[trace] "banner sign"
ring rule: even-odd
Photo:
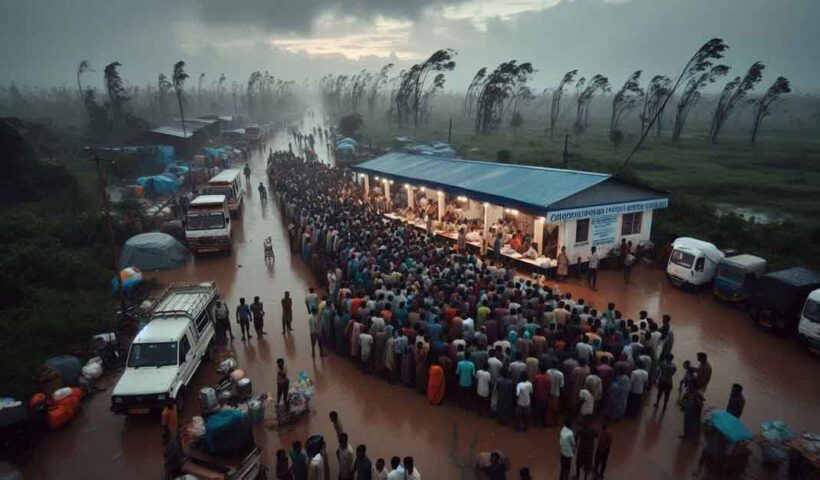
[[[618,220],[618,215],[603,215],[599,216],[593,217],[591,221],[592,231],[592,246],[609,245],[614,244],[616,241]]]
[[[601,206],[562,210],[548,213],[547,217],[547,221],[551,223],[561,222],[602,216],[623,214],[664,208],[668,208],[668,198],[624,203]]]

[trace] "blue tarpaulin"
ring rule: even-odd
[[[179,181],[172,175],[167,174],[160,174],[151,176],[142,177],[136,178],[137,183],[145,188],[145,196],[161,196],[173,194],[179,189],[180,185]]]
[[[720,431],[729,442],[735,443],[753,438],[753,434],[748,429],[738,418],[723,410],[714,410],[711,415],[711,421],[712,425],[716,430]]]
[[[337,147],[342,144],[350,144],[356,147],[358,146],[358,142],[348,137],[346,137],[336,141],[335,143]]]
[[[134,153],[140,155],[145,155],[157,162],[163,165],[168,165],[174,162],[174,158],[175,152],[173,146],[155,145],[151,145],[147,146],[137,146],[125,147],[124,150],[130,153]]]
[[[170,235],[158,232],[150,232],[136,235],[128,239],[125,243],[120,256],[120,268],[135,267],[143,271],[159,270],[171,268],[184,264],[190,257],[190,253],[185,246]]]

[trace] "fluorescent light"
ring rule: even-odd
[[[438,195],[444,195],[444,192],[440,190],[437,191]]]
[[[467,202],[468,200],[467,198],[463,196],[459,196],[458,198],[457,196],[458,201],[463,202]]]
[[[412,187],[408,184],[406,183],[405,182],[404,187],[409,189],[410,188]]]
[[[380,180],[380,177],[379,176],[375,176],[375,180],[378,180],[376,181]]]
[[[391,180],[390,179],[389,184],[393,185],[391,184],[394,184],[394,182],[395,181]]]
[[[421,186],[420,188],[420,192],[421,190],[422,192],[426,190],[427,189],[423,186]]]
[[[486,209],[487,206],[488,208],[490,204],[488,202],[484,202],[483,204]]]

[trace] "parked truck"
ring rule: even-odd
[[[214,313],[215,303],[220,295],[214,282],[200,283],[172,283],[163,293],[152,311],[149,322],[142,328],[133,341],[127,357],[126,368],[113,390],[111,400],[111,411],[120,414],[146,414],[160,409],[170,402],[176,402],[178,408],[182,408],[184,390],[199,367],[203,359],[210,356],[214,341]]]
[[[765,328],[771,329],[779,333],[792,334],[796,332],[807,298],[812,292],[820,287],[820,273],[801,267],[793,267],[788,269],[769,273],[763,276],[754,288],[749,303],[749,314],[756,324]]]
[[[199,195],[190,202],[185,221],[185,229],[186,241],[190,250],[195,253],[226,251],[230,252],[232,248],[232,232],[230,215],[226,195]]]
[[[676,239],[673,243],[673,250],[670,256],[667,267],[667,277],[675,284],[685,287],[700,287],[711,283],[715,275],[719,262],[725,257],[724,253],[711,243],[693,238],[683,237]]]
[[[713,291],[716,297],[727,302],[744,302],[750,297],[752,289],[766,270],[767,264],[766,260],[756,256],[747,254],[742,254],[724,258],[719,262],[714,280]]]

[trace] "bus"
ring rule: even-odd
[[[208,194],[225,195],[231,215],[236,216],[240,216],[244,193],[244,188],[240,169],[225,169],[208,181],[208,184],[203,193]]]

